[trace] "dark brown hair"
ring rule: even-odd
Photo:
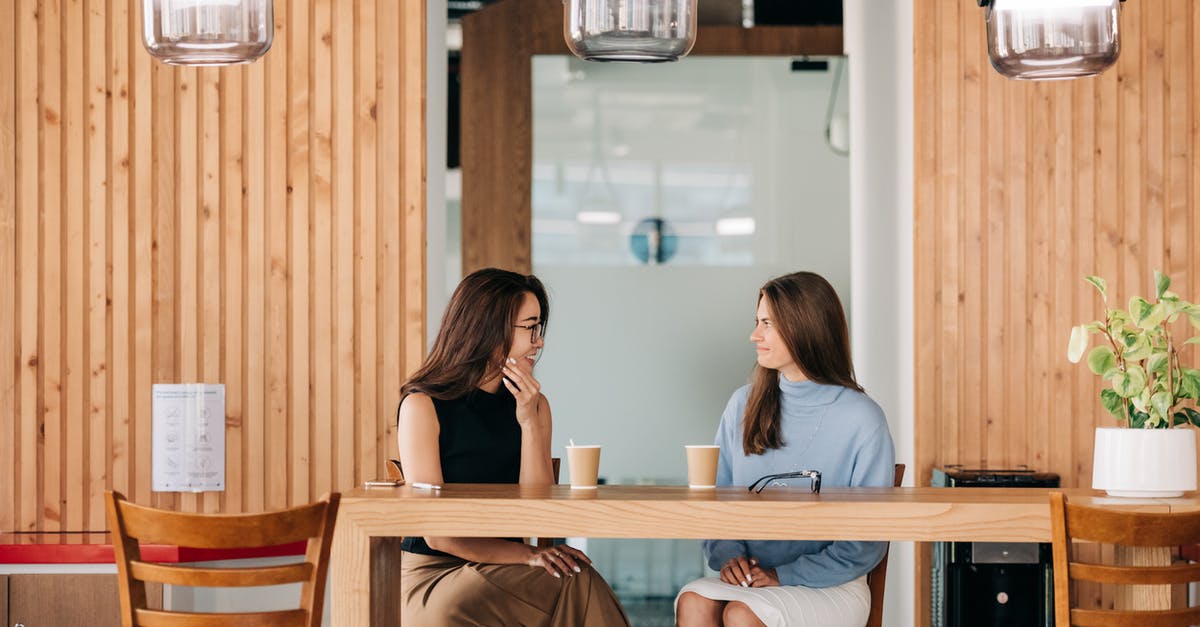
[[[796,365],[809,380],[819,383],[838,385],[861,392],[862,388],[856,381],[851,359],[848,328],[842,305],[834,288],[820,275],[809,272],[798,272],[771,279],[759,291],[759,301],[765,299],[770,311],[770,319]],[[777,449],[783,446],[781,430],[781,397],[778,371],[756,365],[744,414],[743,447],[745,454],[761,455],[768,449]]]
[[[423,364],[402,386],[401,399],[418,392],[440,399],[450,399],[462,397],[485,381],[500,374],[499,360],[508,354],[516,330],[513,325],[526,293],[534,294],[541,309],[540,322],[545,323],[549,316],[548,298],[542,283],[534,276],[493,268],[474,271],[460,282],[449,301],[433,346]]]

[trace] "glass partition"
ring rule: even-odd
[[[562,456],[567,439],[604,445],[599,472],[609,483],[687,483],[683,445],[711,443],[730,393],[747,382],[755,357],[750,335],[759,286],[770,277],[802,269],[820,272],[836,287],[849,310],[850,221],[844,59],[690,57],[669,65],[593,64],[562,55],[533,60],[532,254],[534,270],[551,290],[551,322],[537,375],[554,409],[554,454]],[[698,542],[677,541],[620,541],[591,539],[587,548],[639,625],[671,625],[671,601],[681,584],[704,573]]]

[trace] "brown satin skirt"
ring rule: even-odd
[[[446,626],[599,627],[629,626],[629,622],[616,596],[598,572],[589,567],[571,577],[555,578],[542,568],[516,564],[482,564],[448,556],[433,556],[404,552],[401,560],[402,624],[407,626],[434,627]]]

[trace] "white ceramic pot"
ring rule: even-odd
[[[1106,491],[1111,496],[1156,498],[1181,496],[1183,492],[1197,490],[1196,434],[1193,428],[1161,429],[1096,428],[1092,488]]]

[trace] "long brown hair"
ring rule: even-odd
[[[770,311],[770,319],[796,365],[809,380],[819,383],[838,385],[861,392],[862,388],[856,380],[851,359],[848,328],[842,305],[834,288],[820,275],[809,272],[796,272],[770,280],[759,291],[759,301],[765,299]],[[781,430],[781,397],[778,371],[756,365],[744,414],[743,447],[745,454],[761,455],[768,449],[777,449],[783,446]]]
[[[513,325],[526,293],[532,293],[538,301],[541,311],[540,323],[546,323],[549,316],[548,298],[542,283],[534,276],[493,268],[474,271],[460,282],[449,301],[433,346],[423,364],[401,387],[401,400],[416,391],[440,399],[460,398],[482,383],[500,374],[499,360],[506,356],[512,345],[515,329]]]

